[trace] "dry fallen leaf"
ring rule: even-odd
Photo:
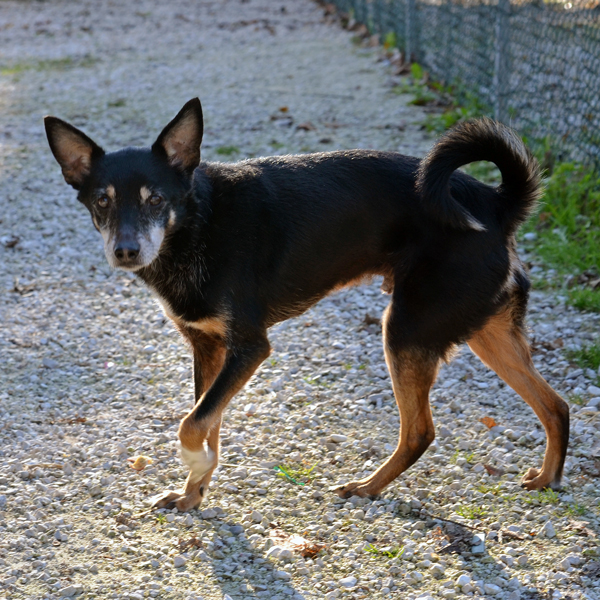
[[[293,534],[291,535],[277,528],[270,531],[270,537],[274,542],[277,545],[298,553],[305,558],[311,558],[317,555],[326,545],[313,541],[307,539],[299,535]]]
[[[198,537],[194,536],[189,539],[185,540],[181,538],[178,539],[178,544],[180,552],[182,552],[194,547],[198,548],[202,547],[202,541]]]
[[[296,126],[297,131],[298,130],[311,131],[317,130],[316,129],[315,125],[310,122],[305,122]]]
[[[126,459],[131,463],[130,467],[138,471],[142,471],[144,469],[150,464],[152,464],[152,458],[143,455],[139,455],[139,456]]]
[[[484,468],[485,468],[489,475],[497,477],[503,476],[505,474],[505,470],[501,468],[494,467],[490,465],[486,464],[483,464]]]
[[[490,429],[498,425],[492,417],[485,416],[478,420]]]

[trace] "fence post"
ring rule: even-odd
[[[418,25],[417,21],[416,0],[406,0],[406,16],[405,21],[406,27],[405,36],[406,42],[405,55],[405,59],[407,62],[418,61],[418,42],[417,29]]]
[[[509,87],[510,83],[510,17],[511,7],[510,0],[498,0],[498,4],[496,9],[495,54],[493,83],[494,115],[496,120],[506,123],[509,117],[508,112],[508,100],[510,93]]]

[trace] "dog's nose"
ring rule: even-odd
[[[140,252],[140,247],[138,243],[132,240],[127,240],[119,243],[115,246],[114,253],[116,258],[120,261],[130,261],[135,260],[138,256]]]

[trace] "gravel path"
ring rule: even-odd
[[[574,398],[566,487],[560,495],[527,493],[517,486],[522,472],[541,463],[545,436],[531,410],[465,349],[443,370],[431,396],[439,437],[425,456],[377,500],[339,500],[328,487],[371,472],[394,448],[399,425],[376,322],[387,302],[376,284],[335,293],[301,317],[272,329],[273,354],[226,412],[222,460],[205,506],[188,514],[147,511],[152,496],[186,476],[177,455],[177,421],[191,407],[192,383],[190,353],[143,286],[126,273],[109,271],[89,218],[62,180],[43,136],[41,118],[47,112],[72,121],[108,148],[150,143],[188,98],[200,95],[206,118],[204,158],[226,160],[256,155],[368,146],[422,155],[430,143],[418,126],[424,115],[391,89],[394,79],[376,51],[353,43],[350,34],[323,17],[323,9],[308,0],[121,2],[84,0],[79,2],[0,2],[0,110],[0,362],[0,598],[159,598],[216,599],[449,598],[467,596],[511,599],[600,598],[597,487],[600,432],[598,374],[569,365],[563,350],[590,342],[598,330],[598,317],[568,309],[562,299],[534,292],[529,320],[539,369],[564,396]],[[127,459],[145,454],[154,461],[141,473],[130,468]]]

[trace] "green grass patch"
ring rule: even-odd
[[[576,363],[580,368],[588,368],[596,371],[600,366],[600,342],[595,342],[579,349],[567,351],[566,355],[568,359]]]
[[[587,288],[575,288],[568,291],[568,303],[580,310],[595,312],[600,312],[600,291]]]
[[[567,396],[568,401],[574,404],[578,405],[582,405],[586,404],[586,400],[582,395],[578,394],[571,394]]]
[[[417,63],[412,63],[411,72],[406,81],[394,89],[396,93],[413,95],[415,97],[408,103],[414,105],[435,107],[439,108],[428,114],[423,124],[426,130],[440,133],[450,128],[459,122],[469,119],[491,114],[491,109],[475,95],[459,85],[446,85],[430,80],[427,72]]]
[[[240,152],[240,150],[237,146],[231,145],[227,146],[221,146],[216,148],[216,153],[223,156],[231,156]]]
[[[587,512],[587,508],[583,505],[576,503],[574,503],[567,506],[564,512],[569,516],[575,517],[579,517],[584,516]]]
[[[427,118],[424,124],[427,131],[442,132],[460,122],[466,120],[488,115],[491,113],[490,109],[473,94],[465,91],[461,91],[459,87],[455,86],[441,88],[442,97],[447,100],[446,106],[441,113],[431,113]]]
[[[109,101],[107,104],[108,107],[115,108],[124,107],[126,104],[126,100],[121,98],[113,101]]]
[[[399,47],[397,37],[395,32],[392,31],[387,33],[384,37],[383,44],[384,50],[388,51],[396,47]]]
[[[550,489],[543,490],[531,493],[523,498],[524,502],[532,504],[555,505],[559,503],[559,496],[554,490]]]
[[[501,181],[501,175],[499,170],[493,163],[485,161],[477,161],[464,166],[462,169],[468,174],[477,179],[489,185],[498,185]]]
[[[456,450],[450,459],[451,464],[456,464],[459,458],[463,458],[468,462],[466,463],[472,464],[475,460],[475,453],[473,452],[468,453],[460,451],[461,450]]]
[[[484,517],[487,513],[487,511],[481,507],[477,506],[465,505],[458,508],[455,512],[459,515],[465,518],[470,519],[478,519]]]
[[[365,547],[365,551],[375,556],[384,557],[390,559],[401,557],[404,552],[404,546],[400,547],[390,547],[378,548],[369,542]]]
[[[394,88],[394,92],[400,94],[409,94],[415,97],[408,103],[413,105],[422,106],[428,105],[439,101],[439,94],[435,93],[433,89],[428,83],[427,73],[423,69],[418,63],[412,63],[410,67],[411,73],[402,84]]]
[[[283,478],[293,484],[303,486],[311,482],[314,477],[313,472],[318,463],[316,463],[310,467],[302,465],[279,465],[274,468],[278,476]]]
[[[476,489],[483,494],[487,493],[491,493],[494,495],[499,495],[501,491],[501,483],[497,483],[492,485],[486,484],[479,484]]]
[[[86,56],[76,60],[70,57],[55,59],[50,59],[15,63],[11,65],[0,65],[0,75],[9,76],[19,75],[27,71],[62,71],[73,68],[80,67],[88,67],[96,64],[97,60],[90,56]]]
[[[303,377],[303,381],[305,381],[308,385],[321,387],[324,388],[332,388],[333,383],[325,380],[321,377],[317,378],[314,378],[307,376]]]
[[[537,233],[537,238],[534,243],[534,251],[550,266],[554,267],[560,274],[591,273],[600,273],[600,175],[587,167],[570,163],[563,163],[556,166],[547,180],[545,194],[538,213],[526,224],[524,231]],[[574,288],[568,291],[568,302],[579,309],[600,312],[600,291],[589,288]]]

